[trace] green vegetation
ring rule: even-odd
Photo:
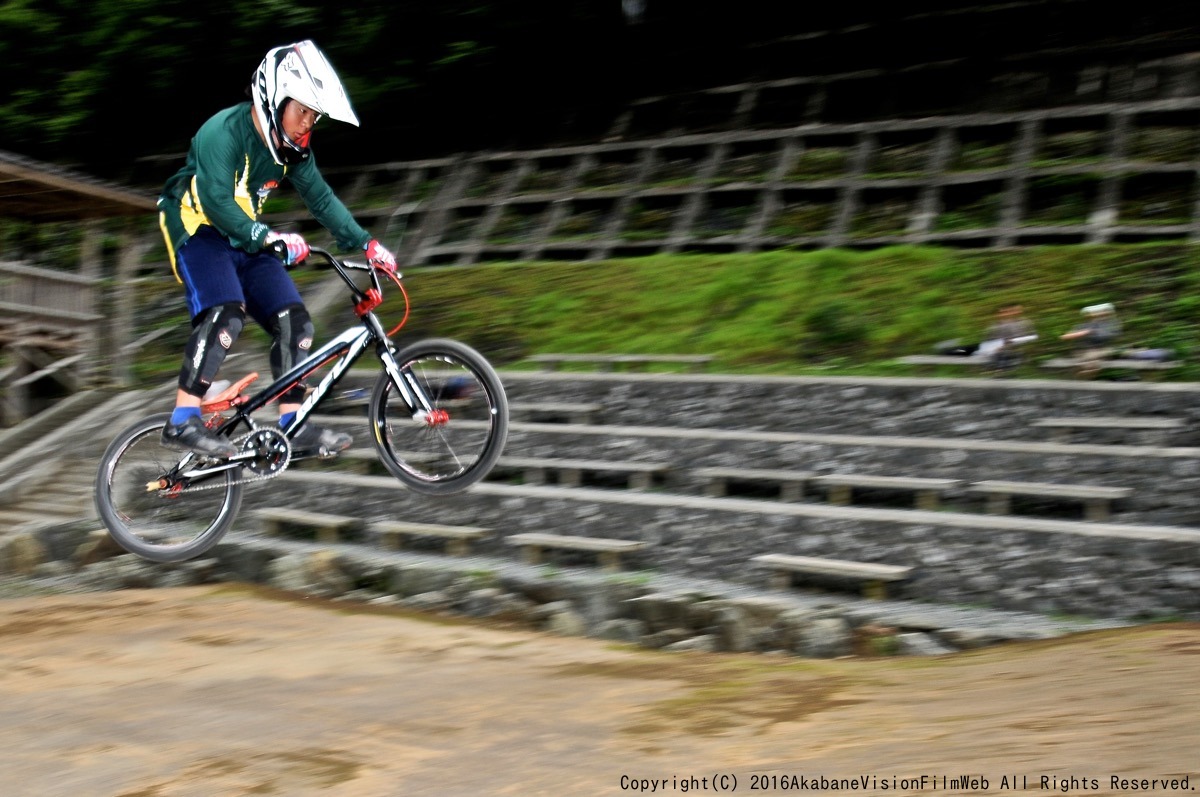
[[[913,372],[891,361],[904,354],[929,352],[935,343],[952,338],[977,341],[991,321],[997,306],[1021,302],[1042,336],[1032,352],[1033,360],[1070,353],[1058,335],[1079,324],[1082,305],[1114,301],[1124,325],[1126,346],[1168,348],[1190,360],[1200,349],[1200,247],[1181,245],[1127,245],[1035,248],[1009,251],[952,250],[927,247],[897,247],[865,252],[837,250],[743,254],[658,256],[585,264],[543,263],[412,269],[406,275],[414,312],[403,337],[451,336],[473,344],[504,367],[522,367],[521,359],[538,352],[702,353],[716,355],[721,371],[750,373],[899,375]],[[1200,372],[1190,367],[1172,378],[1195,379]]]
[[[840,177],[846,170],[849,164],[850,148],[829,147],[811,147],[804,150],[797,158],[785,179],[798,181]]]
[[[449,0],[443,2],[333,3],[298,0],[262,0],[231,13],[228,4],[191,4],[177,0],[15,0],[0,3],[0,54],[10,74],[20,76],[0,97],[0,137],[5,149],[43,160],[65,160],[89,173],[135,183],[139,176],[138,157],[183,152],[200,122],[210,114],[237,101],[268,47],[313,37],[335,65],[364,124],[360,130],[331,124],[321,134],[323,156],[370,163],[394,159],[400,138],[409,154],[419,147],[441,153],[480,149],[496,145],[495,120],[502,114],[505,127],[545,125],[545,106],[552,102],[558,114],[594,101],[597,86],[607,89],[624,75],[605,60],[621,30],[620,16],[595,4],[553,3],[520,9],[501,3]],[[188,109],[165,114],[153,125],[113,125],[113,119],[137,118],[147,107],[166,108],[177,102],[185,84]],[[530,58],[535,51],[540,61],[560,67],[531,81]]]
[[[836,204],[832,202],[808,202],[796,201],[788,204],[777,213],[768,225],[768,234],[783,238],[792,239],[819,235],[832,225]]]
[[[1080,163],[1094,162],[1103,158],[1105,144],[1103,132],[1096,130],[1075,130],[1046,134],[1034,162],[1034,166],[1054,166],[1065,162]]]
[[[1011,156],[1009,143],[971,142],[964,142],[950,168],[954,171],[968,171],[1003,168],[1009,163]]]
[[[1000,222],[1003,197],[1000,193],[993,193],[949,207],[938,215],[934,223],[934,229],[938,231],[947,231],[985,229],[996,226]]]
[[[1045,376],[1036,366],[1039,360],[1068,354],[1071,348],[1057,336],[1079,324],[1081,306],[1110,300],[1117,305],[1128,347],[1167,348],[1191,362],[1200,352],[1200,246],[1150,244],[1035,248],[1005,251],[899,247],[860,252],[844,250],[776,251],[753,254],[665,255],[591,263],[527,263],[415,268],[405,271],[413,312],[397,342],[435,336],[456,337],[478,348],[502,368],[533,368],[524,359],[537,352],[691,353],[715,355],[718,371],[734,373],[834,375],[914,375],[914,369],[894,362],[900,355],[930,352],[936,343],[953,338],[979,340],[1000,305],[1022,303],[1041,336],[1020,376]],[[177,325],[179,332],[153,342],[138,360],[137,373],[151,382],[173,375],[187,327],[174,283],[152,280],[139,285],[140,334],[163,325]],[[321,334],[330,334],[355,320],[347,308],[317,324]],[[300,268],[292,273],[303,286],[331,278],[328,272]],[[1200,380],[1200,366],[1190,365],[1162,379]],[[400,316],[394,290],[382,309],[385,320]],[[267,338],[251,324],[245,338],[265,347]],[[946,375],[971,376],[971,372],[951,368]]]
[[[922,142],[917,144],[884,146],[875,155],[868,169],[868,175],[879,178],[891,178],[915,176],[924,173],[928,165],[930,148],[930,142]]]
[[[1130,160],[1150,161],[1162,163],[1188,163],[1196,157],[1197,149],[1196,138],[1192,130],[1182,127],[1145,127],[1132,133],[1129,149]]]

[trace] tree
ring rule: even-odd
[[[457,0],[344,3],[265,0],[234,5],[173,0],[3,0],[0,4],[0,58],[11,76],[9,92],[0,96],[0,147],[114,176],[127,176],[135,159],[147,155],[182,152],[198,125],[217,109],[242,100],[254,67],[269,47],[306,37],[317,41],[342,75],[364,125],[360,132],[329,125],[322,137],[351,139],[353,147],[331,146],[329,152],[348,149],[363,157],[395,159],[426,156],[433,141],[441,148],[499,142],[518,128],[534,127],[574,93],[604,94],[606,46],[604,35],[621,16],[617,3],[496,0]]]

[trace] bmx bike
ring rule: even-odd
[[[251,373],[200,406],[207,426],[237,445],[238,453],[228,458],[211,458],[191,452],[179,453],[161,446],[160,435],[171,414],[154,414],[129,425],[111,441],[101,459],[95,483],[95,502],[102,523],[121,548],[153,562],[176,562],[198,557],[216,544],[237,519],[245,486],[279,477],[297,458],[331,456],[328,451],[294,451],[290,442],[354,364],[371,347],[383,368],[369,396],[367,413],[374,450],[390,474],[416,493],[438,496],[461,492],[485,477],[501,455],[508,432],[509,410],[504,388],[494,369],[479,352],[456,340],[431,338],[397,348],[389,340],[408,319],[408,298],[397,275],[389,275],[404,297],[405,317],[388,331],[374,311],[383,301],[380,271],[371,265],[342,260],[315,246],[309,254],[328,262],[350,289],[358,321],[253,396],[243,392],[258,376]],[[259,412],[328,364],[331,368],[307,394],[291,423],[281,429],[273,412],[260,420]],[[351,271],[369,273],[370,287],[359,287]]]

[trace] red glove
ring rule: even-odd
[[[284,261],[286,266],[296,265],[302,261],[309,255],[310,247],[301,235],[294,233],[269,232],[264,239],[264,245],[269,247],[276,243],[283,244],[279,254],[284,255]]]
[[[393,254],[376,239],[372,239],[365,247],[366,255],[369,262],[390,274],[394,275],[397,268],[396,260]]]

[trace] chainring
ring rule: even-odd
[[[278,475],[288,466],[292,455],[291,445],[285,434],[277,428],[264,426],[256,429],[239,439],[242,454],[252,454],[252,458],[241,460],[244,469],[258,478],[268,478]]]

